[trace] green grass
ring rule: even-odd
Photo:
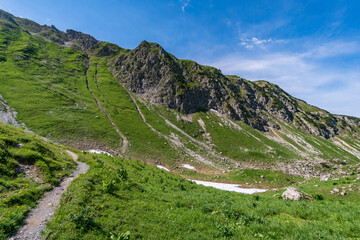
[[[242,169],[240,170],[234,170],[229,172],[223,173],[213,174],[205,174],[190,170],[185,170],[180,174],[186,178],[201,180],[218,182],[231,183],[237,183],[246,188],[252,187],[255,188],[279,188],[291,185],[304,180],[304,179],[300,177],[287,174],[277,170],[248,169]],[[260,177],[263,176],[263,179]]]
[[[154,107],[153,109],[168,119],[179,128],[191,136],[200,141],[204,142],[207,140],[203,134],[204,132],[197,120],[201,118],[205,124],[206,130],[210,135],[212,142],[215,146],[215,150],[222,153],[222,155],[229,157],[240,162],[268,162],[285,161],[300,158],[295,152],[276,142],[265,137],[262,133],[239,121],[233,121],[238,127],[229,126],[220,118],[210,111],[204,111],[198,112],[192,115],[192,122],[177,118],[174,112],[163,107],[159,108]],[[181,113],[175,113],[181,116]],[[242,131],[238,129],[242,127]]]
[[[34,135],[13,127],[0,123],[0,239],[4,239],[14,232],[21,224],[26,215],[36,204],[45,191],[49,190],[55,185],[59,183],[63,177],[69,174],[73,171],[75,164],[69,156],[65,152],[63,148],[52,144]],[[27,174],[18,170],[28,165],[32,170],[32,175],[25,175]]]
[[[7,60],[0,63],[1,73],[0,71],[1,86],[0,93],[6,100],[18,113],[18,119],[23,122],[33,131],[41,135],[63,143],[71,143],[79,146],[89,144],[107,145],[113,147],[118,147],[118,138],[107,119],[97,107],[92,97],[86,88],[85,79],[86,68],[84,64],[88,61],[82,52],[69,48],[65,48],[58,45],[30,35],[20,30],[9,31],[6,27],[0,26],[0,38],[8,39],[6,51]],[[35,51],[29,52],[25,49],[29,46],[34,46]]]
[[[99,59],[95,57],[92,57],[91,62],[91,66],[88,73],[89,79],[89,85],[91,90],[99,100],[120,131],[124,134],[131,144],[128,155],[134,158],[142,159],[148,161],[152,161],[157,160],[171,162],[179,157],[176,151],[170,147],[170,145],[167,140],[159,136],[150,129],[142,120],[134,104],[124,88],[115,80],[107,68],[106,59]]]
[[[289,239],[354,239],[360,236],[360,218],[359,191],[355,192],[356,197],[348,196],[331,196],[328,190],[333,186],[331,182],[322,183],[317,181],[317,187],[310,181],[299,188],[311,195],[318,193],[323,195],[324,200],[316,200],[312,201],[304,200],[297,202],[279,199],[272,191],[264,194],[248,195],[218,190],[197,185],[175,175],[137,161],[109,157],[102,155],[91,155],[87,154],[80,159],[89,163],[91,167],[89,171],[73,182],[68,191],[62,198],[61,205],[53,220],[49,224],[45,234],[46,239],[105,239],[130,231],[130,239]],[[254,174],[245,170],[245,174]],[[278,190],[279,194],[284,190]]]
[[[346,159],[350,163],[356,163],[360,160],[356,156],[347,151],[333,143],[333,140],[329,139],[325,139],[321,137],[313,135],[307,134],[298,129],[294,127],[287,126],[282,124],[281,127],[288,132],[284,135],[284,133],[282,137],[294,145],[301,150],[308,148],[306,145],[300,146],[288,137],[287,138],[286,134],[296,135],[302,139],[311,146],[311,147],[319,152],[319,157],[329,161],[337,161],[340,159]],[[342,139],[346,142],[349,142],[352,146],[352,141],[348,138],[340,137]]]

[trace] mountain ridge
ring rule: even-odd
[[[231,117],[236,120],[240,120],[261,131],[267,131],[266,127],[271,127],[267,118],[256,113],[260,110],[264,110],[274,115],[278,115],[278,119],[288,122],[294,121],[294,113],[298,112],[298,104],[294,101],[306,102],[291,96],[278,86],[263,80],[251,82],[237,76],[227,76],[222,74],[220,70],[212,67],[204,66],[190,60],[181,60],[168,53],[158,43],[150,43],[144,40],[133,50],[125,50],[125,54],[120,54],[110,67],[117,79],[133,92],[141,95],[151,102],[158,104],[164,104],[168,107],[178,110],[186,114],[190,114],[202,109],[214,109]],[[117,45],[97,40],[89,35],[69,29],[64,32],[60,31],[54,26],[40,25],[28,19],[15,17],[8,13],[2,11],[0,17],[20,26],[32,34],[41,36],[60,45],[74,48],[92,54],[97,50],[96,54],[105,57],[119,53],[123,49]],[[310,133],[329,138],[338,134],[337,122],[342,121],[348,122],[349,117],[330,113],[325,110],[326,118],[325,123],[316,124],[315,128],[309,126],[320,117],[306,114],[305,119],[298,116],[297,126]],[[199,75],[209,78],[209,81],[220,80],[220,85],[216,83],[208,83],[202,88],[215,88],[217,92],[209,92],[199,88]],[[240,88],[250,91],[249,99],[236,99],[233,92],[229,93],[229,89],[237,92],[241,92]],[[273,91],[278,95],[282,93],[283,99],[270,98],[262,91],[264,87]],[[148,68],[133,75],[127,72],[127,69],[139,68],[140,63]],[[237,84],[230,83],[227,89],[222,88],[221,84],[231,79]],[[161,73],[152,73],[155,68],[163,68]],[[143,62],[131,62],[130,57],[134,57]],[[162,86],[154,86],[165,78],[167,78]],[[169,90],[162,92],[165,88],[170,88]],[[270,102],[271,106],[264,106]],[[110,45],[114,51],[109,50]],[[355,125],[360,123],[355,120]],[[196,100],[192,101],[195,95]],[[144,76],[144,79],[139,79]],[[166,64],[171,66],[164,66]]]
[[[332,114],[293,97],[276,85],[265,81],[249,81],[241,77],[222,74],[220,70],[213,67],[200,65],[194,61],[178,59],[158,44],[143,41],[133,50],[124,49],[114,44],[97,40],[89,35],[71,30],[63,32],[52,26],[42,26],[30,20],[18,18],[1,11],[0,19],[1,77],[2,85],[0,92],[10,107],[18,112],[19,123],[25,123],[30,130],[52,140],[86,150],[96,148],[129,158],[141,159],[152,164],[159,162],[180,172],[182,162],[194,163],[202,171],[227,171],[244,167],[251,168],[281,169],[288,173],[300,175],[318,175],[322,172],[340,168],[343,161],[355,163],[360,155],[359,129],[360,119],[352,117]],[[333,166],[326,170],[320,163]]]

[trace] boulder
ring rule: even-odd
[[[303,198],[303,194],[297,189],[293,187],[288,187],[284,193],[282,194],[282,198],[285,199],[293,200],[294,201],[298,201],[302,199]]]
[[[320,177],[320,181],[328,181],[330,179],[330,175],[324,175]]]
[[[331,194],[339,193],[340,192],[338,188],[335,187],[331,192]]]
[[[355,180],[355,181],[359,181],[360,179],[360,174],[358,174]]]

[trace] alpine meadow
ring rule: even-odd
[[[0,239],[110,239],[114,240],[137,239],[360,239],[360,118],[333,114],[290,95],[279,86],[264,80],[253,81],[234,75],[225,75],[217,68],[203,65],[191,60],[179,59],[157,43],[142,41],[135,49],[127,49],[74,30],[61,31],[54,26],[41,25],[31,20],[0,11]],[[225,186],[235,185],[240,192],[222,190],[197,184],[203,182]],[[30,220],[37,212],[49,218],[44,222]],[[31,235],[20,229],[38,229],[39,236]],[[51,207],[54,211],[47,215],[42,212]],[[254,195],[245,193],[254,189]]]

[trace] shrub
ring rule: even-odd
[[[324,199],[323,195],[319,194],[313,194],[312,197],[314,200],[324,200]]]
[[[118,168],[120,169],[117,169],[117,175],[121,181],[126,181],[128,178],[128,174],[126,170],[122,168]]]
[[[111,180],[107,179],[109,180],[103,180],[102,183],[102,187],[104,192],[107,193],[112,193],[115,189],[115,185],[116,181],[115,180]]]

